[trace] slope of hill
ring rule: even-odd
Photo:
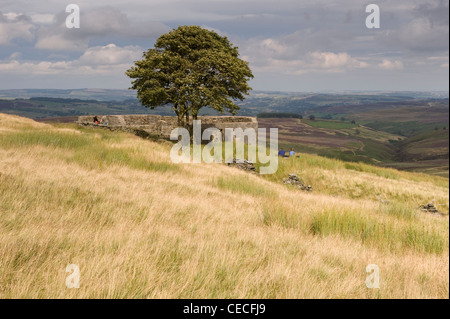
[[[266,118],[262,119],[258,118],[259,127],[278,127],[281,147],[288,149],[293,147],[298,151],[311,153],[334,158],[344,159],[350,161],[360,161],[374,164],[384,161],[390,161],[394,159],[396,153],[394,148],[389,141],[402,139],[404,137],[381,131],[374,130],[370,128],[348,122],[325,120],[318,120],[314,121],[294,119],[274,119]]]
[[[436,126],[434,130],[416,135],[398,142],[396,146],[398,150],[395,160],[397,162],[385,163],[383,166],[409,170],[410,171],[416,171],[448,177],[449,175],[449,131],[445,126],[443,128]]]
[[[429,117],[423,118],[410,114],[409,122],[405,122],[406,116],[398,122],[379,121],[375,122],[359,122],[362,118],[357,121],[321,119],[312,120],[289,118],[258,118],[259,127],[277,127],[279,131],[280,146],[289,149],[293,147],[298,151],[334,158],[342,159],[348,161],[369,163],[374,165],[399,168],[403,170],[425,172],[430,174],[448,177],[449,143],[448,118],[448,109],[431,112]],[[399,109],[398,113],[390,112],[391,114],[408,113]],[[378,110],[380,117],[385,110]]]
[[[133,135],[78,127],[72,124],[51,125],[0,113],[0,298],[329,298],[449,298],[449,179],[308,155],[280,160],[278,173],[268,176],[257,176],[220,164],[172,164],[168,156],[172,143],[143,140]],[[314,188],[313,192],[304,192],[280,183],[290,173],[295,173]],[[81,272],[79,289],[66,289],[66,267],[69,263],[78,265]],[[366,288],[366,266],[374,263],[380,267],[380,289]],[[420,212],[417,206],[432,201],[443,215]]]
[[[434,131],[423,133],[401,141],[399,146],[401,150],[398,155],[400,160],[405,161],[436,160],[434,159],[449,159],[449,132],[447,128],[436,127]]]

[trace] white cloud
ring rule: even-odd
[[[114,44],[110,44],[105,46],[99,46],[90,48],[79,58],[78,62],[83,65],[89,65],[93,66],[100,65],[114,65],[132,62],[139,59],[142,55],[142,50],[140,47],[136,46],[119,47]]]
[[[35,27],[28,16],[11,12],[4,14],[0,11],[0,45],[5,45],[10,44],[12,40],[17,39],[25,39],[30,41],[34,39],[34,35]]]
[[[255,39],[251,39],[242,46],[243,52],[242,58],[250,62],[250,67],[256,71],[281,73],[284,74],[300,74],[312,72],[341,72],[356,68],[365,68],[369,66],[368,63],[359,58],[353,57],[348,52],[334,52],[326,50],[313,49],[320,47],[313,39],[314,32],[310,30],[306,30],[278,38]],[[320,38],[317,43],[324,41],[324,38]],[[303,40],[302,35],[308,35]]]
[[[273,58],[268,57],[265,61],[259,61],[256,65],[252,64],[252,57],[245,56],[250,60],[250,65],[254,71],[267,72],[272,72],[284,74],[296,75],[308,73],[339,72],[343,72],[358,68],[365,68],[369,66],[369,64],[356,58],[352,57],[347,53],[343,52],[338,53],[328,52],[322,52],[316,51],[314,52],[310,52],[301,59],[286,60]]]
[[[19,58],[22,54],[19,52],[14,52],[7,58],[10,60],[14,60]]]
[[[30,16],[33,22],[37,24],[49,24],[53,22],[55,17],[55,15],[54,14],[50,14],[44,13],[46,14],[36,13],[31,13]]]
[[[270,39],[266,39],[261,42],[261,48],[267,53],[271,55],[273,55],[280,56],[285,54],[289,51],[289,47],[278,42],[278,41],[268,38]]]
[[[348,54],[344,52],[343,53],[323,52],[314,52],[310,54],[312,58],[311,67],[316,68],[337,70],[341,69],[354,68],[364,68],[369,65],[365,62],[364,62],[352,57]]]
[[[378,65],[380,68],[388,70],[400,70],[404,67],[402,62],[398,60],[392,61],[391,61],[387,59],[383,59],[383,61],[379,64]]]
[[[38,39],[35,45],[37,49],[51,50],[64,51],[81,51],[85,50],[88,46],[88,39],[71,39],[66,37],[62,34],[53,34],[55,35],[50,35],[38,38]]]
[[[0,72],[4,74],[12,74],[16,75],[18,74],[35,75],[56,74],[60,74],[62,70],[68,70],[70,63],[61,61],[62,62],[50,62],[46,61],[36,62],[20,62],[16,60],[11,60],[13,61],[0,62]]]
[[[435,61],[436,60],[447,60],[449,59],[448,55],[446,56],[433,56],[427,57],[427,60]]]
[[[377,38],[383,43],[393,47],[403,48],[410,51],[419,53],[424,52],[430,52],[437,53],[448,52],[449,46],[449,25],[447,25],[432,23],[429,19],[420,17],[414,19],[397,29],[382,31]]]
[[[55,61],[57,62],[43,61],[38,62],[30,61],[19,62],[17,59],[9,59],[4,61],[0,61],[0,72],[3,74],[9,74],[46,75],[50,74],[57,75],[76,75],[80,74],[88,76],[91,75],[123,75],[126,70],[131,67],[135,60],[139,59],[143,51],[139,46],[133,46],[119,47],[114,44],[110,44],[106,46],[100,46],[89,48],[79,59],[66,61]]]
[[[82,51],[87,49],[91,39],[95,37],[104,37],[109,36],[133,38],[137,38],[158,37],[170,29],[162,23],[154,21],[138,22],[129,19],[127,15],[116,8],[108,6],[83,11],[80,7],[80,29],[68,29],[65,25],[67,14],[64,12],[57,13],[52,24],[41,26],[37,34],[37,41],[35,47],[39,49],[52,50],[78,51]]]

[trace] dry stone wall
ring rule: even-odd
[[[149,114],[141,115],[137,114],[135,115],[102,115],[80,116],[77,121],[78,125],[97,127],[113,130],[118,130],[136,133],[143,132],[153,136],[169,139],[171,131],[177,127],[177,118],[173,116],[147,115]],[[252,117],[236,116],[201,116],[197,118],[201,121],[202,127],[202,131],[211,127],[215,127],[221,130],[224,135],[224,128],[241,128],[244,130],[248,128],[258,129],[258,124],[256,118]],[[94,123],[94,116],[100,121],[99,125]]]

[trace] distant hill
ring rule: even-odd
[[[20,89],[0,90],[0,99],[8,99],[38,97],[64,98],[93,99],[100,101],[122,101],[130,99],[136,100],[136,91],[125,89],[91,89],[85,88],[83,89]],[[304,92],[306,93],[296,92],[262,91],[251,91],[251,98],[263,99],[269,97],[307,98],[310,97],[312,100],[317,99],[322,100],[326,97],[330,97],[329,100],[337,99],[335,97],[354,96],[358,100],[373,101],[374,97],[385,96],[383,97],[393,99],[418,98],[449,98],[449,92],[435,91],[437,92],[389,92],[385,91],[363,92],[352,91],[335,93],[337,92],[324,93]]]
[[[20,98],[43,97],[55,98],[74,99],[81,99],[103,101],[123,101],[129,99],[136,99],[136,92],[131,90],[105,89],[65,89],[67,90],[59,89],[13,89],[9,90],[0,90],[0,99],[8,98],[9,99]]]
[[[370,110],[378,111],[383,108],[395,108],[403,106],[425,105],[431,103],[439,103],[443,100],[448,106],[448,99],[443,92],[386,92],[382,93],[364,92],[348,94],[339,94],[254,91],[243,101],[237,101],[236,104],[240,107],[239,115],[248,116],[256,116],[263,113],[288,113],[300,115],[316,114],[320,118],[334,118],[339,117],[343,114],[366,112]],[[18,115],[35,119],[46,117],[73,116],[92,114],[123,114],[148,113],[162,115],[172,115],[173,111],[170,106],[160,107],[150,110],[142,106],[136,97],[136,92],[131,90],[82,89],[70,90],[52,90],[25,89],[21,90],[0,90],[0,108],[1,112]],[[219,115],[218,111],[208,108],[203,108],[200,115]]]
[[[239,115],[248,116],[258,116],[262,127],[280,127],[280,143],[285,147],[295,147],[304,152],[356,162],[360,161],[373,164],[448,176],[448,149],[449,99],[444,97],[446,93],[432,92],[364,92],[344,94],[322,93],[298,93],[254,91],[244,101],[236,103],[240,106]],[[127,114],[145,114],[174,115],[171,106],[158,107],[153,110],[143,107],[136,98],[134,91],[123,90],[78,89],[80,90],[0,90],[0,112],[17,115],[48,122],[73,122],[77,116],[96,114],[120,115]],[[220,115],[217,111],[204,107],[199,115]],[[314,115],[315,121],[307,120]]]

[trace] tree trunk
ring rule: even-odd
[[[189,113],[189,111],[186,111],[185,116],[185,124],[188,128],[190,126]]]
[[[184,119],[184,115],[181,110],[178,110],[177,114],[178,120],[178,127],[183,127],[185,126]]]
[[[185,117],[185,126],[189,133],[191,137],[191,142],[193,139],[193,125],[191,125],[190,120],[189,110],[186,110]]]

